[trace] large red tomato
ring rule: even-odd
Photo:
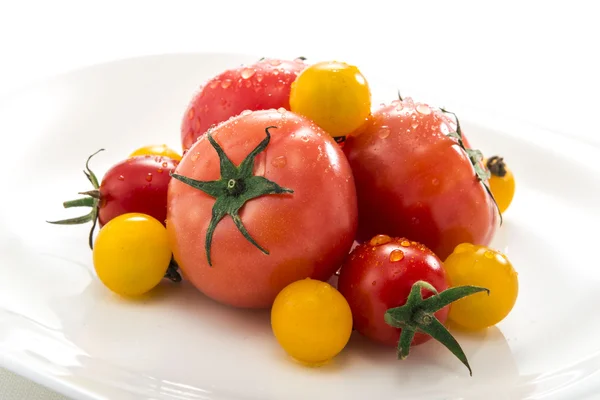
[[[182,144],[184,149],[189,149],[197,138],[204,134],[210,126],[215,125],[237,115],[245,110],[259,110],[283,108],[290,110],[289,99],[291,85],[298,75],[306,66],[302,58],[291,61],[274,59],[263,59],[252,65],[243,66],[225,71],[206,82],[193,98],[186,111],[183,119],[181,131]]]
[[[499,216],[492,198],[478,178],[468,155],[457,143],[457,139],[448,135],[456,129],[455,121],[440,110],[406,99],[375,110],[368,122],[346,141],[344,149],[352,168],[356,182],[359,210],[358,238],[361,242],[377,234],[387,234],[391,236],[405,236],[424,244],[444,260],[458,244],[465,242],[488,246],[496,230]]]
[[[269,307],[279,292],[290,283],[308,277],[326,281],[338,269],[351,248],[357,228],[357,209],[355,187],[350,167],[340,148],[330,136],[312,122],[289,111],[264,110],[240,115],[218,126],[199,139],[186,154],[177,168],[169,187],[167,227],[175,258],[187,278],[199,289],[213,299],[233,306],[253,308]],[[254,165],[247,162],[249,154],[256,154]],[[222,150],[221,163],[215,145]],[[195,181],[221,181],[208,184]],[[214,236],[207,236],[214,226]],[[211,225],[211,220],[220,222]]]

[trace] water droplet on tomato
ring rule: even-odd
[[[408,240],[403,240],[400,244],[401,246],[406,247],[410,247],[411,244],[410,243]]]
[[[220,82],[220,80],[215,80],[213,81],[209,84],[209,86],[212,90],[213,89],[217,87],[217,86]]]
[[[199,154],[197,153],[193,154],[191,157],[192,161],[196,161],[199,157]]]
[[[372,246],[377,246],[382,245],[388,243],[392,240],[390,236],[381,234],[375,236],[370,240],[369,244]]]
[[[457,245],[454,251],[456,253],[460,253],[468,251],[473,249],[474,246],[472,244],[468,243],[463,243],[461,244]]]
[[[260,83],[263,79],[264,77],[262,73],[257,73],[255,76],[256,81]]]
[[[190,110],[188,112],[188,118],[189,120],[193,120],[195,112],[194,108],[190,108]]]
[[[163,169],[162,168],[158,168],[160,169],[157,169],[158,174],[159,173],[163,173]]]
[[[269,63],[270,65],[274,66],[278,66],[282,63],[281,62],[280,60],[273,59],[275,60],[270,60]]]
[[[435,178],[431,180],[433,181],[431,182],[433,186],[438,186],[439,184],[439,179]]]
[[[241,76],[243,79],[247,79],[251,77],[255,74],[256,70],[253,68],[246,68],[241,71]]]
[[[495,253],[492,251],[488,250],[484,252],[484,256],[489,259],[493,259],[495,257]]]
[[[376,285],[376,281],[373,281],[372,284],[372,286],[375,286]]]
[[[248,80],[246,80],[244,84],[244,85],[246,88],[250,88],[252,85],[252,81]]]
[[[401,111],[404,107],[402,102],[400,101],[398,101],[396,105],[396,109],[397,111]]]
[[[419,122],[416,121],[412,123],[411,126],[414,130],[415,129],[419,126]]]
[[[241,115],[244,116],[250,115],[253,112],[250,110],[245,110],[241,112]]]
[[[305,142],[308,142],[309,140],[308,136],[304,135],[305,136],[301,136],[301,140]]]
[[[221,82],[221,87],[224,89],[228,88],[232,83],[232,80],[230,79],[226,79]]]
[[[286,113],[287,110],[283,107],[281,107],[277,109],[278,112],[282,114]]]
[[[287,160],[285,156],[281,156],[274,158],[271,162],[271,164],[275,167],[280,168],[285,166],[287,162]]]
[[[271,73],[275,76],[278,76],[279,75],[279,71],[277,70],[275,70]]]
[[[390,254],[389,259],[390,262],[396,262],[400,261],[404,258],[404,254],[402,250],[396,249],[397,250],[393,250]]]
[[[125,179],[123,175],[119,175],[118,180],[123,181],[125,180],[123,179]]]
[[[416,110],[420,113],[424,115],[429,115],[431,112],[431,110],[428,105],[424,104],[419,104],[418,106],[417,104]]]
[[[145,179],[147,180],[145,181],[151,182],[153,178],[152,173],[148,173]]]
[[[378,136],[382,139],[383,139],[387,138],[390,134],[390,129],[386,126],[382,126],[378,133]]]

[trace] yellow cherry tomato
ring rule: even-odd
[[[518,276],[511,263],[505,255],[495,250],[482,246],[478,246],[467,243],[463,243],[457,246],[454,251],[444,262],[445,269],[451,286],[473,285],[488,288],[490,291],[489,295],[484,292],[472,295],[457,301],[451,305],[448,319],[461,327],[471,330],[479,330],[495,325],[504,319],[514,307],[518,293]]]
[[[144,155],[151,155],[164,156],[172,159],[178,161],[180,161],[182,157],[174,150],[170,148],[164,144],[157,144],[153,145],[150,145],[138,148],[138,149],[131,153],[129,157]]]
[[[284,288],[275,299],[271,312],[271,322],[273,332],[278,342],[289,355],[298,361],[308,365],[317,366],[325,363],[341,352],[348,342],[352,331],[352,314],[348,303],[338,290],[326,282],[309,279],[305,279],[293,283]]]
[[[305,69],[292,84],[290,95],[290,106],[292,111],[310,119],[334,137],[341,137],[349,134],[361,126],[370,114],[371,102],[371,95],[369,86],[365,78],[357,67],[339,61],[317,63]]]
[[[501,213],[504,213],[510,205],[513,199],[515,191],[515,180],[512,172],[506,165],[502,157],[494,156],[485,161],[486,167],[490,171],[491,175],[489,182],[490,189],[497,203]]]
[[[96,272],[100,280],[112,291],[123,296],[135,296],[143,294],[157,286],[164,276],[169,265],[172,253],[169,246],[166,229],[159,221],[148,215],[137,213],[128,213],[116,217],[108,222],[99,232],[93,248],[93,261]]]

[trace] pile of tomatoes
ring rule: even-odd
[[[65,207],[90,206],[92,211],[82,217],[54,222],[61,224],[92,222],[90,241],[97,276],[110,290],[128,297],[150,292],[164,277],[177,281],[183,277],[209,297],[227,305],[245,308],[271,308],[273,336],[295,360],[311,365],[322,365],[344,349],[353,329],[376,342],[396,347],[399,359],[408,356],[410,347],[434,337],[470,369],[466,356],[445,326],[448,320],[465,329],[484,329],[503,320],[514,307],[518,290],[517,275],[507,257],[488,247],[514,194],[514,177],[500,156],[485,157],[469,143],[454,113],[406,98],[390,99],[389,103],[373,108],[368,81],[357,67],[341,62],[321,62],[310,65],[302,58],[294,60],[262,59],[254,64],[227,70],[204,83],[185,110],[181,130],[183,157],[165,146],[146,146],[111,168],[99,182],[87,163],[85,173],[93,187],[83,198],[63,203]],[[96,220],[101,228],[94,240]]]

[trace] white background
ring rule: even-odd
[[[475,106],[522,119],[544,127],[600,144],[598,91],[600,87],[600,13],[592,1],[517,1],[438,2],[398,1],[320,1],[315,4],[297,1],[148,1],[106,0],[93,2],[81,0],[13,1],[0,0],[0,103],[10,100],[10,94],[45,77],[93,64],[122,58],[152,54],[202,51],[241,52],[267,56],[308,56],[312,59],[344,59],[377,73],[378,77],[395,83],[405,92],[428,93],[437,101]],[[0,370],[0,399],[54,399],[49,392]],[[1,143],[9,148],[11,132],[0,132]]]

